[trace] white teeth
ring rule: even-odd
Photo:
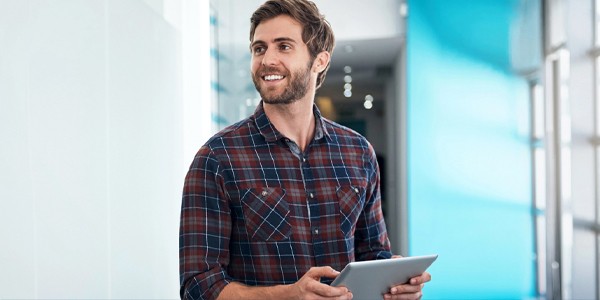
[[[284,76],[278,75],[266,75],[268,76],[264,76],[264,79],[268,81],[275,80],[279,80],[284,78]]]

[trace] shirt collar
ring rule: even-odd
[[[251,116],[254,120],[256,126],[261,134],[267,142],[273,142],[285,138],[275,127],[270,121],[267,116],[264,110],[263,106],[263,102],[261,101],[255,110],[254,114]],[[313,112],[315,116],[316,123],[314,140],[319,140],[326,136],[329,137],[329,134],[325,126],[325,122],[317,106],[313,103]]]

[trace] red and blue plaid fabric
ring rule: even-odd
[[[228,282],[234,281],[249,285],[270,285],[294,283],[313,266],[330,266],[339,271],[350,261],[390,258],[392,254],[381,209],[378,168],[374,151],[366,139],[353,131],[323,118],[315,105],[316,126],[315,137],[303,154],[299,147],[276,130],[265,114],[261,103],[252,116],[229,127],[216,134],[198,151],[186,177],[182,202],[180,230],[180,269],[181,297],[185,299],[215,299]]]

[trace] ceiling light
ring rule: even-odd
[[[346,45],[344,48],[345,52],[348,53],[352,53],[354,49],[353,48],[351,45]]]
[[[346,90],[350,90],[352,89],[352,85],[349,83],[345,83],[344,85],[344,89]]]
[[[352,72],[352,68],[349,66],[345,66],[344,68],[344,72],[347,74],[351,73]]]
[[[344,78],[344,82],[347,83],[351,83],[352,81],[352,77],[349,75],[345,75]]]
[[[400,16],[404,18],[406,18],[408,15],[408,8],[407,3],[403,3],[405,2],[401,3],[400,2],[399,12]]]
[[[369,94],[365,96],[365,101],[372,102],[373,102],[374,99],[372,95]]]
[[[373,103],[370,101],[365,101],[363,105],[364,105],[365,109],[369,110],[373,107]]]
[[[349,98],[353,95],[352,94],[351,90],[345,90],[344,92],[344,96],[348,98]]]

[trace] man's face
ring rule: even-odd
[[[251,67],[252,79],[264,102],[270,104],[287,104],[295,102],[305,96],[311,87],[315,86],[317,73],[313,72],[313,61],[310,57],[307,46],[302,39],[302,27],[293,19],[286,15],[281,15],[271,19],[264,21],[257,26],[251,46],[252,62]]]

